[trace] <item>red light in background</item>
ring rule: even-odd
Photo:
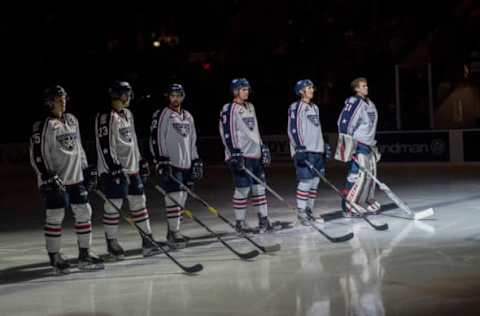
[[[201,65],[203,69],[204,70],[209,72],[210,70],[211,72],[211,67],[212,67],[210,63],[205,62],[201,64]]]

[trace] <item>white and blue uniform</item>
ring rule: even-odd
[[[245,167],[252,172],[263,181],[265,181],[265,174],[263,166],[261,162],[262,148],[262,140],[259,131],[258,122],[253,104],[246,102],[243,105],[233,102],[224,105],[220,114],[219,130],[225,149],[225,161],[229,160],[234,149],[240,150],[245,160]],[[232,170],[235,186],[235,190],[233,198],[233,204],[235,212],[236,220],[244,220],[249,200],[249,194],[251,189],[251,200],[258,213],[262,217],[266,217],[268,214],[265,188],[252,179],[243,171]]]
[[[55,253],[60,251],[61,247],[62,224],[65,212],[65,207],[71,206],[75,219],[75,226],[79,248],[89,248],[91,243],[91,208],[88,202],[88,194],[83,184],[83,171],[87,166],[87,159],[81,142],[79,126],[78,122],[74,115],[65,112],[60,119],[49,117],[44,120],[35,123],[30,141],[30,157],[32,166],[36,172],[41,195],[46,209],[46,220],[44,228],[44,233],[46,240],[46,245],[48,253]],[[65,192],[60,194],[49,189],[41,177],[56,174],[65,186]]]
[[[189,187],[194,184],[191,180],[191,169],[193,160],[199,159],[199,157],[196,145],[197,136],[193,116],[187,111],[183,109],[178,112],[168,107],[162,110],[158,110],[154,113],[152,119],[149,145],[155,164],[162,159],[168,158],[169,162],[172,167],[172,176]],[[178,232],[180,229],[181,213],[181,208],[165,196],[166,215],[170,232]],[[179,185],[171,179],[162,177],[162,181],[161,185],[166,191],[172,197],[182,205],[185,205],[187,198],[187,192],[180,190]]]
[[[291,156],[294,157],[297,149],[300,147],[306,152],[306,159],[320,172],[324,173],[324,152],[325,148],[320,119],[318,106],[312,103],[307,103],[302,101],[298,101],[291,104],[288,110],[288,133],[290,146]],[[301,210],[313,209],[320,178],[314,174],[307,165],[298,163],[295,159],[295,165],[298,182],[297,187],[297,208]]]
[[[127,198],[132,218],[139,227],[147,234],[151,234],[148,212],[146,208],[146,197],[144,193],[144,185],[139,174],[139,163],[141,158],[138,145],[133,116],[131,112],[127,109],[116,111],[113,109],[105,113],[98,113],[95,121],[96,135],[96,142],[98,161],[98,170],[105,189],[105,194],[118,208],[122,208],[123,200]],[[120,216],[117,210],[109,203],[105,201],[103,222],[107,239],[117,239]],[[109,172],[115,169],[119,164],[129,178],[128,182],[116,181]]]
[[[339,140],[337,146],[336,157],[341,160],[347,162],[347,171],[348,173],[346,187],[348,191],[347,199],[363,206],[368,205],[374,201],[374,197],[375,183],[363,172],[359,169],[358,164],[351,160],[351,156],[355,155],[359,164],[368,169],[376,176],[377,153],[375,140],[378,118],[378,113],[374,103],[370,99],[357,96],[352,96],[346,100],[338,121]]]

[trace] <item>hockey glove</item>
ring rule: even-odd
[[[50,207],[55,208],[59,207],[63,207],[65,202],[65,188],[61,179],[56,174],[52,173],[49,173],[41,175],[42,185],[39,187],[42,194],[46,200],[46,204]]]
[[[98,182],[98,173],[97,169],[93,166],[89,166],[83,170],[84,184],[84,185],[88,192],[90,192],[96,189]]]
[[[235,148],[234,148],[231,153],[231,157],[228,162],[232,169],[236,171],[242,171],[245,166],[245,163],[244,158],[241,151],[239,149]]]
[[[269,148],[266,145],[262,144],[261,147],[261,157],[262,165],[265,167],[269,167],[271,163],[271,156]]]
[[[202,160],[198,158],[199,159],[195,159],[192,161],[191,176],[191,177],[193,181],[197,181],[203,178],[203,164]]]
[[[166,157],[163,156],[156,160],[155,169],[156,173],[160,176],[164,176],[169,177],[172,173],[170,162],[170,158]]]
[[[324,155],[325,161],[329,161],[331,158],[331,156],[332,154],[330,145],[327,143],[325,143],[324,146]]]
[[[305,160],[306,161],[308,157],[307,153],[306,148],[305,146],[297,146],[295,150],[295,153],[293,158],[298,166],[306,166]]]
[[[128,183],[128,179],[124,171],[122,166],[119,164],[114,164],[112,168],[110,168],[110,175],[113,181],[119,184],[125,182],[123,183]]]
[[[150,175],[149,163],[148,162],[146,159],[141,159],[139,163],[139,174],[141,178],[144,185],[146,185],[147,182]]]

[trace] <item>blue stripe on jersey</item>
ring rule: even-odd
[[[221,113],[221,117],[220,119],[222,123],[224,139],[225,143],[227,146],[230,152],[232,152],[234,148],[232,140],[233,135],[232,134],[233,131],[230,130],[230,126],[231,120],[230,121],[231,113],[231,112],[233,108],[233,103],[231,103],[227,106],[226,110]]]
[[[160,152],[160,140],[158,137],[158,131],[160,123],[161,114],[164,112],[159,110],[154,113],[154,114],[152,118],[152,122],[151,127],[149,142],[150,148],[151,153],[155,161],[156,161],[162,156]]]
[[[289,131],[292,137],[295,144],[295,147],[302,145],[298,133],[297,119],[299,110],[300,108],[300,101],[291,108],[289,110],[290,129]]]
[[[340,115],[340,119],[338,123],[338,127],[339,133],[348,134],[348,128],[350,124],[352,118],[361,102],[361,98],[356,96],[352,96],[354,97],[349,97],[345,102],[345,104]]]
[[[101,153],[104,161],[109,170],[112,170],[113,166],[116,164],[112,156],[110,146],[110,135],[111,133],[110,126],[112,118],[112,112],[98,114],[96,119],[97,121],[97,132],[96,130],[99,146],[100,144]]]
[[[35,122],[33,131],[31,137],[32,150],[33,158],[33,163],[42,176],[43,175],[48,173],[47,167],[44,159],[42,147],[44,146],[45,129],[48,127],[48,123],[49,119],[48,118],[43,121]]]

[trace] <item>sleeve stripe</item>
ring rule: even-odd
[[[35,143],[33,138],[33,134],[36,134],[36,130],[32,135],[31,142],[31,162],[32,166],[39,175],[44,174],[48,172],[48,168],[45,159],[45,149],[44,151],[45,143],[45,136],[48,124],[47,125],[48,119],[45,119],[41,125],[38,129],[38,131],[41,131],[40,138],[40,143]]]
[[[161,156],[165,156],[167,151],[167,148],[163,148],[161,139],[160,131],[161,133],[160,127],[165,119],[166,116],[169,116],[165,114],[168,112],[168,108],[164,108],[164,109],[161,113],[160,117],[158,121],[157,129],[158,129],[156,134],[157,138],[157,142],[159,150],[159,155]],[[165,134],[164,137],[166,136]]]
[[[108,116],[103,125],[100,121],[102,114],[97,115],[97,130],[96,130],[99,148],[99,154],[102,158],[102,160],[107,170],[111,169],[115,163],[111,150],[110,145],[111,145],[112,131],[113,117],[110,111],[107,115]],[[101,134],[101,131],[105,131],[105,127],[107,132],[106,134]]]
[[[301,104],[301,102],[298,102],[294,108],[293,113],[294,113],[294,117],[292,119],[292,109],[290,109],[289,117],[290,127],[289,132],[293,141],[295,145],[296,146],[303,145],[303,140],[300,135],[302,131],[301,130],[301,125],[299,128],[300,122],[299,115]]]
[[[338,124],[339,132],[344,134],[348,134],[351,133],[352,124],[355,120],[354,119],[360,107],[359,105],[360,103],[360,99],[358,98],[354,104],[349,104],[348,101],[351,98],[348,98],[345,105],[342,110],[341,114],[337,123]]]
[[[223,130],[223,136],[224,142],[226,146],[230,152],[233,150],[234,146],[233,140],[236,136],[231,133],[235,133],[235,131],[232,125],[232,117],[233,117],[232,113],[233,103],[232,103],[228,105],[226,110],[221,114],[221,122]]]
[[[152,124],[150,134],[150,138],[149,143],[150,147],[150,151],[154,160],[158,159],[160,156],[160,152],[159,145],[160,147],[159,138],[159,118],[162,112],[159,110],[154,113],[154,114],[152,118]],[[157,123],[154,127],[153,123],[155,122]]]

